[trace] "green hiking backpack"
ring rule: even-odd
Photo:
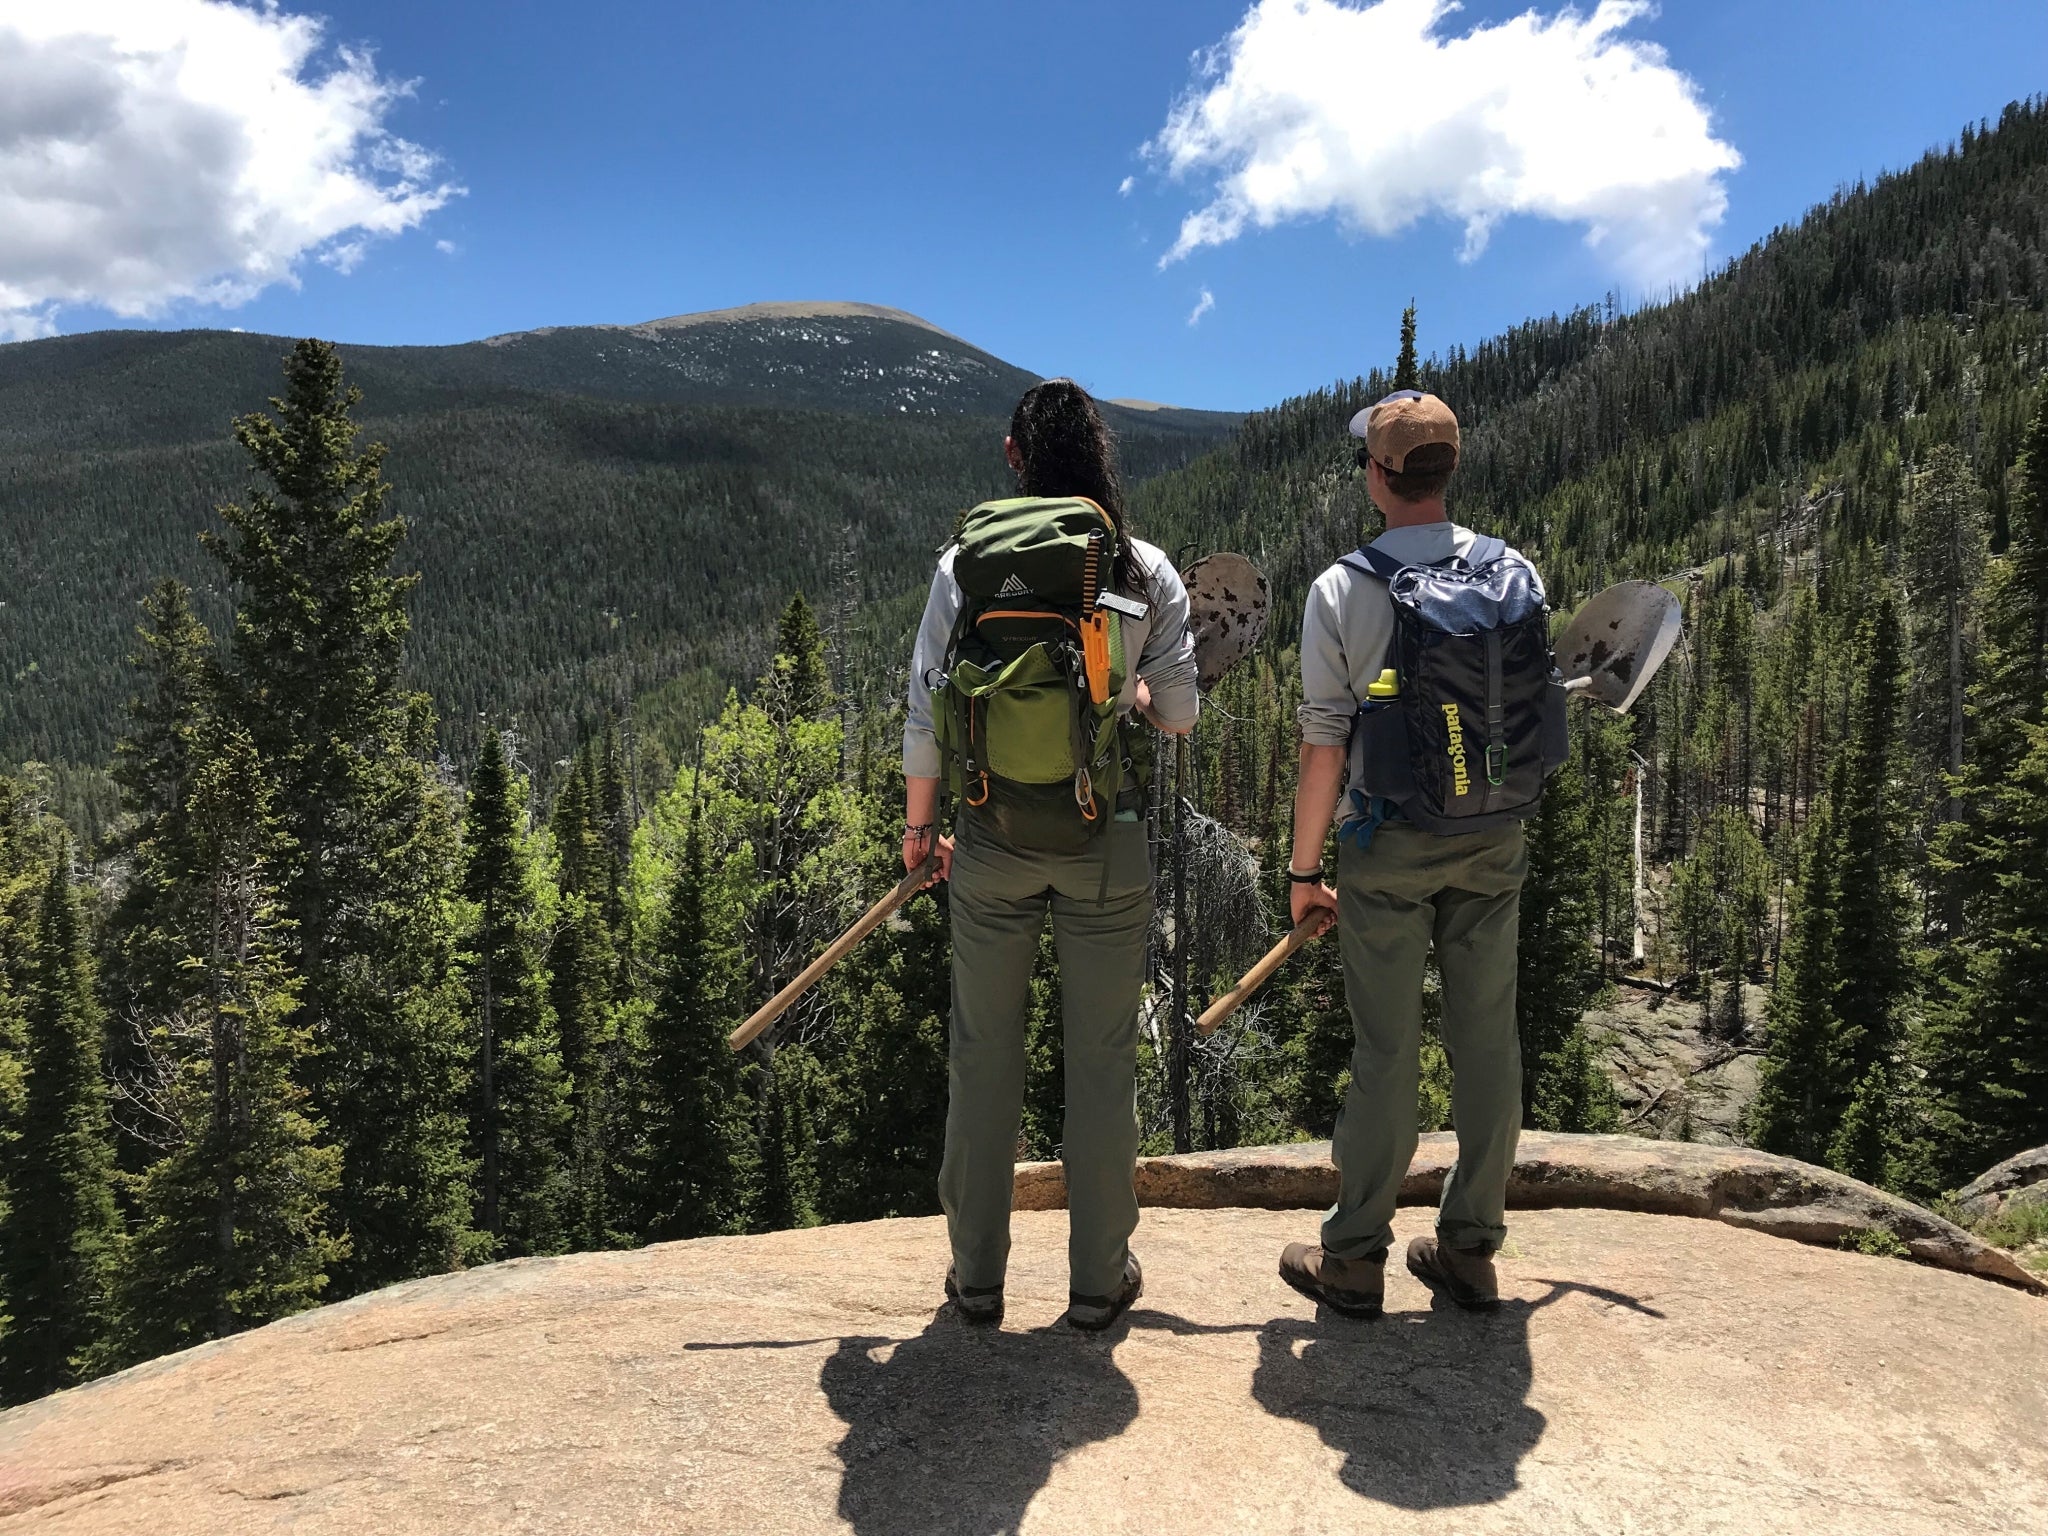
[[[1145,616],[1147,605],[1107,589],[1118,551],[1118,533],[1110,516],[1091,499],[1016,498],[985,503],[964,514],[952,542],[953,574],[964,598],[943,662],[943,677],[932,678],[933,725],[954,795],[1014,848],[1063,852],[1080,851],[1115,816],[1122,792],[1142,788],[1118,716],[1118,701],[1128,675],[1121,620]]]

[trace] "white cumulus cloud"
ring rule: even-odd
[[[1204,287],[1186,322],[1191,327],[1198,325],[1202,318],[1214,308],[1215,303],[1213,295],[1209,289]]]
[[[368,54],[343,48],[325,58],[322,23],[275,7],[205,0],[0,0],[0,339],[51,333],[62,306],[91,304],[128,317],[152,317],[180,300],[232,307],[277,282],[289,282],[309,255],[345,273],[361,262],[373,240],[412,228],[462,190],[441,178],[436,156],[388,131],[387,115],[411,87],[380,74]]]
[[[1123,178],[1118,187],[1119,196],[1128,197],[1132,192],[1137,181],[1134,176],[1128,175]]]
[[[1453,37],[1440,28],[1455,0],[1258,0],[1227,40],[1197,56],[1195,81],[1144,152],[1174,178],[1213,178],[1211,200],[1186,217],[1162,267],[1199,249],[1292,219],[1331,216],[1359,232],[1388,237],[1433,214],[1457,219],[1465,228],[1461,260],[1478,257],[1499,220],[1521,214],[1585,225],[1587,242],[1620,272],[1649,286],[1695,277],[1728,202],[1721,177],[1742,162],[1733,147],[1717,139],[1693,83],[1653,44],[1619,35],[1653,8],[1646,0],[1602,0],[1589,15],[1568,8],[1549,18],[1534,11]]]

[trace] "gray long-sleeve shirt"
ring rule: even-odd
[[[1346,747],[1360,703],[1388,663],[1395,619],[1384,580],[1340,562],[1327,569],[1312,585],[1305,607],[1301,648],[1303,702],[1297,714],[1303,741],[1312,745]],[[1466,555],[1481,536],[1449,520],[1391,529],[1372,542],[1374,547],[1408,564],[1430,564]],[[1357,818],[1361,801],[1353,795],[1364,786],[1357,764],[1352,765],[1339,808],[1340,823]]]
[[[1136,683],[1142,677],[1151,693],[1151,712],[1161,723],[1179,730],[1194,725],[1199,707],[1187,591],[1161,548],[1134,538],[1130,543],[1135,564],[1146,573],[1145,590],[1130,595],[1150,605],[1145,619],[1121,618],[1125,655],[1138,657],[1135,666],[1130,667],[1117,705],[1127,715],[1134,706]],[[953,575],[953,551],[951,546],[941,555],[911,658],[902,764],[907,777],[934,778],[941,774],[941,755],[932,729],[931,696],[926,674],[941,666],[964,597]]]

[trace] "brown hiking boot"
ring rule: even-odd
[[[1070,1326],[1083,1331],[1098,1332],[1108,1329],[1142,1293],[1143,1284],[1142,1269],[1136,1256],[1127,1252],[1123,1281],[1114,1292],[1106,1296],[1086,1296],[1070,1291],[1070,1306],[1064,1318]]]
[[[984,1288],[962,1287],[958,1284],[955,1269],[949,1265],[944,1284],[945,1293],[953,1302],[965,1321],[983,1325],[1000,1323],[1004,1315],[1004,1296],[1002,1287]]]
[[[1280,1277],[1296,1290],[1344,1315],[1361,1318],[1378,1317],[1383,1310],[1385,1251],[1374,1257],[1342,1257],[1328,1254],[1318,1245],[1291,1243],[1282,1252],[1279,1268]]]
[[[1482,1247],[1454,1248],[1433,1235],[1413,1238],[1406,1251],[1406,1266],[1412,1275],[1466,1310],[1494,1310],[1499,1304],[1498,1282],[1490,1251]]]

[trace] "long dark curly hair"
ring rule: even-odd
[[[1133,532],[1128,520],[1116,456],[1115,438],[1092,397],[1070,378],[1056,378],[1036,384],[1023,395],[1013,413],[1009,433],[1022,463],[1017,475],[1020,495],[1044,497],[1087,497],[1103,507],[1118,529],[1118,554],[1112,574],[1118,588],[1134,594],[1149,586],[1148,573],[1132,549]]]

